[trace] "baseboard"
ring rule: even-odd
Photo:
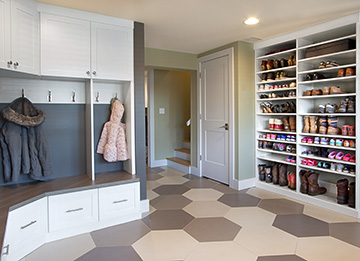
[[[238,188],[236,189],[240,190],[247,189],[255,186],[255,178],[249,178],[251,179],[240,180],[236,181],[238,182]]]
[[[191,166],[190,169],[190,173],[192,174],[200,177],[201,176],[200,173],[200,168],[198,168]]]
[[[150,211],[149,200],[150,199],[144,199],[146,200],[141,200],[140,203],[140,209],[141,213],[148,212]]]
[[[163,160],[155,160],[151,162],[151,168],[166,166],[167,166],[167,160],[165,159]]]
[[[189,166],[185,166],[181,164],[179,164],[175,162],[168,160],[167,162],[167,166],[177,170],[185,173],[189,173],[190,172],[190,168]]]

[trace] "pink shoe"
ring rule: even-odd
[[[333,159],[335,158],[337,152],[334,150],[330,152],[328,156],[328,158]]]
[[[307,143],[308,139],[308,137],[304,137],[301,141],[303,143]]]
[[[306,165],[313,166],[318,165],[318,161],[312,159],[308,159],[308,164]]]
[[[354,162],[355,164],[356,160],[356,155],[354,155],[356,154],[352,155],[349,161],[352,162]]]
[[[314,142],[314,138],[310,137],[309,137],[307,141],[307,143],[313,143]]]
[[[296,163],[296,157],[294,155],[291,159],[292,164],[293,163]]]
[[[344,161],[350,161],[351,157],[351,155],[350,154],[346,154],[343,158]]]
[[[308,159],[303,159],[302,162],[303,165],[308,165]]]
[[[344,155],[344,153],[340,151],[338,152],[337,153],[335,157],[336,159],[341,160],[343,159]]]

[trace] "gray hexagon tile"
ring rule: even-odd
[[[191,200],[181,195],[161,195],[150,201],[150,203],[155,209],[160,210],[161,210],[182,209],[183,208],[192,202]]]
[[[191,174],[185,174],[187,175],[183,175],[183,177],[188,179],[191,180],[198,180],[203,179],[201,177]]]
[[[330,234],[331,236],[343,241],[360,248],[360,223],[354,222],[350,222],[352,223],[336,223],[330,224]]]
[[[291,215],[277,215],[274,221],[273,226],[278,228],[286,232],[298,237],[306,237],[325,236],[329,236],[329,224],[320,220],[314,218],[303,214],[295,214]]]
[[[221,217],[214,217],[212,218],[198,218],[194,219],[191,223],[184,228],[184,230],[197,240],[200,242],[225,241],[232,241],[236,236],[242,227],[234,223],[225,218]]]
[[[120,246],[131,246],[135,242],[151,231],[142,221],[136,220],[138,221],[134,221],[115,226],[95,231],[90,233],[97,247]],[[126,237],[123,236],[126,235]]]
[[[303,213],[304,205],[295,202],[287,199],[262,199],[258,206],[259,207],[275,214],[301,214]]]
[[[225,194],[244,193],[248,190],[242,190],[240,191],[233,189],[226,185],[222,184],[218,183],[220,184],[217,184],[214,188],[214,189],[219,191]]]
[[[257,261],[306,261],[306,260],[296,255],[275,255],[273,256],[262,256],[258,257]]]
[[[131,246],[122,246],[118,247],[97,247],[82,256],[75,260],[78,261],[97,261],[101,260],[114,261],[143,261],[140,257],[136,252]]]
[[[240,193],[236,194],[225,194],[217,200],[231,207],[244,207],[257,206],[260,201],[260,199],[253,196],[249,195],[245,193]]]
[[[151,214],[141,220],[150,228],[153,230],[163,230],[178,229],[182,229],[194,219],[194,217],[186,212],[182,210],[157,210]]]
[[[154,191],[154,192],[160,195],[167,195],[182,194],[190,190],[189,188],[183,185],[162,185],[160,186],[159,186],[152,190]]]
[[[216,181],[209,180],[205,178],[201,178],[203,179],[194,179],[187,182],[182,185],[189,187],[190,188],[213,188],[219,184],[220,183],[214,182]]]
[[[153,168],[147,168],[146,171],[147,174],[155,174],[160,173],[164,171],[165,171],[165,169],[160,167],[157,167]]]

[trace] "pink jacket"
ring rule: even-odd
[[[115,100],[113,104],[112,104],[110,120],[109,122],[105,123],[102,132],[97,148],[97,153],[104,155],[104,159],[109,162],[125,161],[125,160],[129,159],[127,148],[125,130],[125,124],[120,122],[122,118],[124,111],[124,107],[119,100]]]

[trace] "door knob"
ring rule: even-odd
[[[96,75],[96,71],[93,71],[93,75],[95,76]]]
[[[90,75],[90,71],[86,71],[86,74],[89,75]]]
[[[14,66],[19,66],[19,63],[18,62],[14,62]]]
[[[8,65],[12,65],[12,61],[8,61],[7,63]]]
[[[226,124],[220,127],[221,128],[225,128],[223,129],[228,130],[229,126],[228,123],[224,123]]]

